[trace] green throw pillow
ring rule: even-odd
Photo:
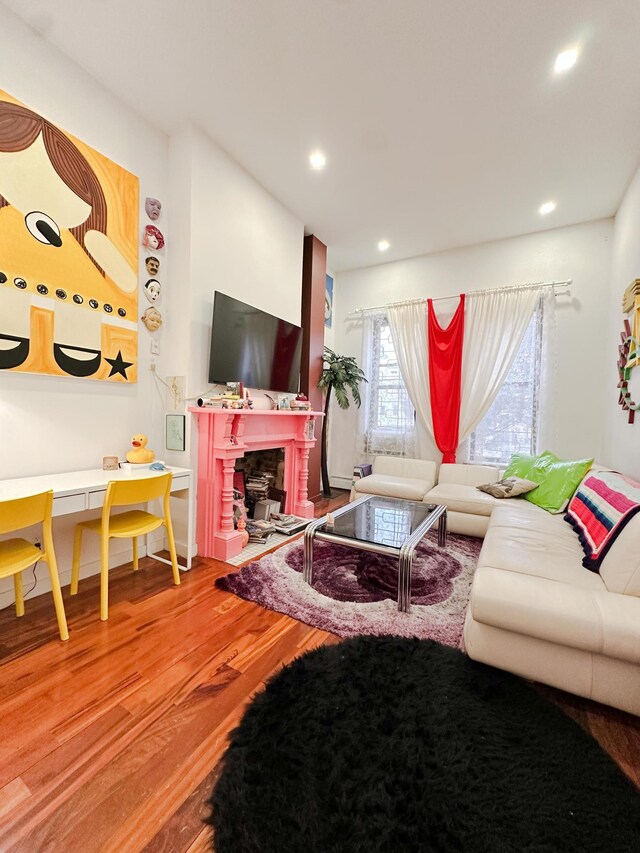
[[[547,450],[537,457],[524,454],[514,454],[503,476],[516,476],[528,479],[539,484],[538,488],[522,497],[551,513],[563,512],[578,486],[594,462],[592,458],[574,461],[563,461]]]

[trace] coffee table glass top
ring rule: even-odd
[[[374,543],[393,548],[400,549],[411,533],[430,516],[435,507],[429,504],[419,502],[374,496],[365,502],[356,505],[335,518],[333,527],[327,527],[326,523],[317,528],[317,532],[328,533],[347,539]]]

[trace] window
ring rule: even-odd
[[[410,456],[415,454],[415,418],[414,411],[402,379],[388,321],[384,314],[369,318],[365,332],[366,355],[364,361],[364,369],[369,381],[363,390],[364,401],[362,415],[362,446],[360,451],[366,459],[378,455],[389,455]]]
[[[388,321],[382,318],[374,327],[372,386],[372,429],[390,432],[403,432],[408,428],[413,428],[414,412],[402,379]]]
[[[543,317],[542,303],[540,303],[527,328],[521,346],[502,387],[484,418],[469,437],[468,454],[469,462],[501,465],[508,462],[513,453],[535,454],[537,450]]]

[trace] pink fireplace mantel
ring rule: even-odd
[[[199,552],[202,556],[225,560],[240,553],[242,534],[234,529],[233,514],[233,478],[236,460],[249,451],[283,447],[285,456],[284,489],[287,493],[286,512],[305,517],[313,517],[314,509],[307,492],[309,450],[315,445],[315,421],[322,413],[305,411],[251,410],[238,410],[190,407],[189,411],[196,416],[199,436],[197,486],[197,539]]]

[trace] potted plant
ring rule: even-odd
[[[329,409],[332,389],[337,402],[341,409],[348,409],[350,405],[349,391],[358,409],[361,405],[360,384],[368,381],[354,358],[337,354],[325,346],[323,359],[324,365],[317,387],[326,393],[322,430],[321,465],[323,492],[326,497],[331,497],[327,461],[327,446]]]

